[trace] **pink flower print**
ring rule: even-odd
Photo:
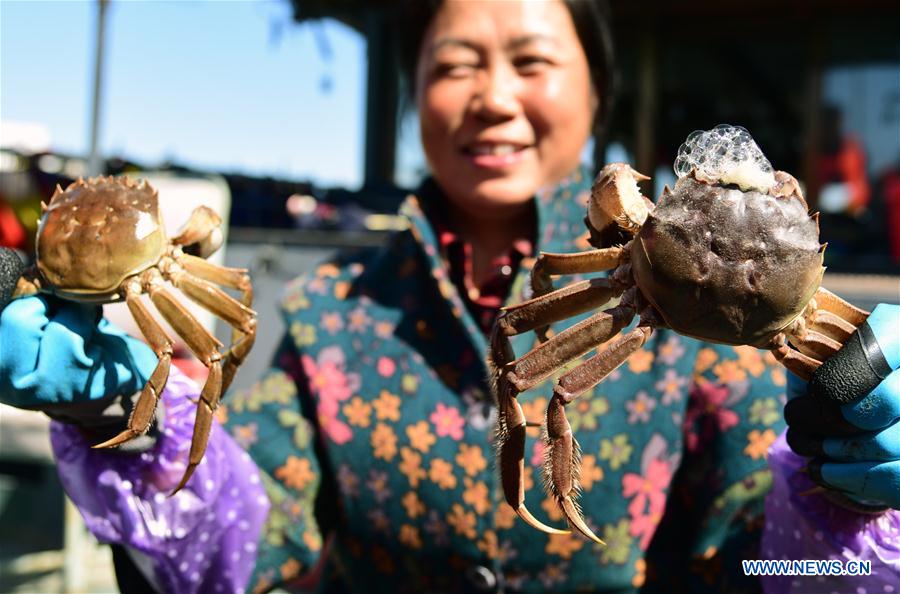
[[[695,452],[713,439],[716,433],[724,432],[738,424],[738,415],[733,411],[725,408],[725,403],[731,394],[730,386],[709,382],[697,383],[692,389],[684,421],[685,443],[688,451]]]
[[[538,440],[534,442],[533,450],[533,454],[530,462],[533,467],[539,467],[543,466],[544,462],[545,450],[545,444],[543,440]]]
[[[341,402],[350,398],[360,387],[360,378],[358,373],[349,373],[345,371],[345,358],[342,350],[338,347],[328,347],[321,350],[315,360],[309,355],[302,355],[302,363],[304,371],[309,380],[310,391],[317,399],[317,416],[323,432],[340,446],[352,439],[352,431],[348,426],[337,418]]]
[[[630,535],[641,538],[639,544],[641,550],[646,550],[664,511],[666,498],[665,491],[671,482],[673,471],[668,461],[659,459],[653,459],[648,464],[643,474],[627,473],[623,476],[623,496],[635,498],[628,504],[628,511],[631,518]]]
[[[303,370],[310,381],[310,388],[313,394],[318,396],[321,400],[336,403],[347,399],[360,387],[360,378],[358,373],[345,373],[345,358],[342,350],[337,346],[322,348],[315,361],[308,355],[302,355]]]
[[[650,513],[652,514],[640,515],[633,518],[630,525],[630,534],[636,537],[640,537],[639,543],[639,547],[642,551],[646,551],[653,536],[656,528],[660,522],[662,517],[662,513]]]
[[[668,369],[664,377],[655,384],[655,388],[662,393],[662,404],[668,405],[681,400],[683,395],[682,392],[688,382],[687,377],[679,376],[675,369]]]
[[[668,487],[672,478],[672,470],[668,461],[656,459],[650,461],[643,474],[627,473],[623,476],[622,482],[623,486],[623,497],[635,497],[628,507],[629,513],[633,518],[648,511],[652,514],[657,513],[662,515],[665,505],[665,491]]]
[[[699,386],[692,396],[694,396],[701,409],[701,414],[714,418],[719,431],[723,432],[738,424],[738,416],[734,411],[724,408],[725,403],[729,396],[731,391],[729,386],[710,383],[706,383]]]
[[[352,431],[348,425],[332,416],[327,416],[320,413],[318,417],[321,429],[324,433],[328,437],[337,444],[341,445],[345,444],[352,439]]]
[[[396,369],[396,365],[394,361],[387,357],[381,356],[377,363],[377,372],[383,377],[390,377],[394,373]]]
[[[463,437],[463,432],[464,420],[457,409],[452,407],[448,407],[441,403],[438,403],[435,411],[430,417],[431,422],[435,425],[435,431],[438,436],[448,436],[455,440],[460,441]]]

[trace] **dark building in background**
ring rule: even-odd
[[[830,267],[850,271],[898,271],[900,252],[891,261],[889,245],[900,245],[900,207],[891,196],[900,166],[900,41],[896,23],[900,22],[900,2],[880,0],[767,0],[748,2],[705,0],[647,1],[610,0],[619,66],[615,105],[606,141],[619,147],[642,172],[668,172],[678,148],[689,132],[723,123],[742,125],[750,131],[776,168],[793,172],[804,184],[811,208],[818,209],[820,195],[827,185],[850,181],[823,178],[823,161],[830,158],[826,142],[829,104],[843,111],[843,133],[858,140],[870,193],[864,208],[823,211],[823,237],[833,242],[828,254]],[[292,0],[297,22],[328,17],[338,19],[366,36],[369,46],[366,152],[366,185],[392,183],[397,139],[397,117],[384,117],[398,110],[399,83],[395,68],[396,48],[390,32],[393,3],[385,0]],[[605,161],[605,147],[596,147],[597,162]]]

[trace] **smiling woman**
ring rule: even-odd
[[[583,146],[587,141],[598,99],[591,83],[586,55],[578,39],[570,13],[562,3],[552,2],[499,3],[489,2],[450,2],[435,18],[424,37],[416,82],[423,148],[436,180],[444,189],[450,202],[465,213],[483,219],[506,219],[530,207],[530,200],[537,189],[557,182],[577,166]]]
[[[483,281],[490,263],[519,238],[534,238],[535,213],[531,199],[537,190],[557,183],[577,167],[586,141],[600,129],[611,99],[601,96],[610,90],[611,42],[601,5],[589,2],[478,2],[435,2],[409,3],[407,28],[414,33],[402,37],[404,65],[418,111],[422,145],[431,173],[446,195],[445,214],[462,238],[473,245],[474,279]]]

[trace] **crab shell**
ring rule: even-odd
[[[37,266],[42,276],[42,289],[66,298],[99,303],[115,301],[120,298],[119,289],[125,279],[155,265],[166,252],[168,241],[159,211],[157,191],[145,182],[136,183],[126,178],[98,177],[85,181],[80,179],[61,192],[58,187],[41,219],[36,240]]]
[[[635,240],[632,253],[633,272],[637,285],[670,327],[682,334],[718,343],[763,346],[801,314],[821,283],[824,246],[819,245],[817,220],[811,217],[793,178],[781,173],[782,181],[789,177],[792,184],[782,184],[768,193],[740,190],[733,186],[717,186],[698,181],[692,174],[679,179],[673,191],[665,191]]]

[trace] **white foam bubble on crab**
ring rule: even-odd
[[[722,124],[709,131],[696,131],[691,133],[679,149],[674,167],[676,175],[681,178],[694,171],[697,178],[712,183],[735,184],[744,191],[753,190],[765,192],[775,185],[774,171],[771,165],[747,130],[742,127]]]

